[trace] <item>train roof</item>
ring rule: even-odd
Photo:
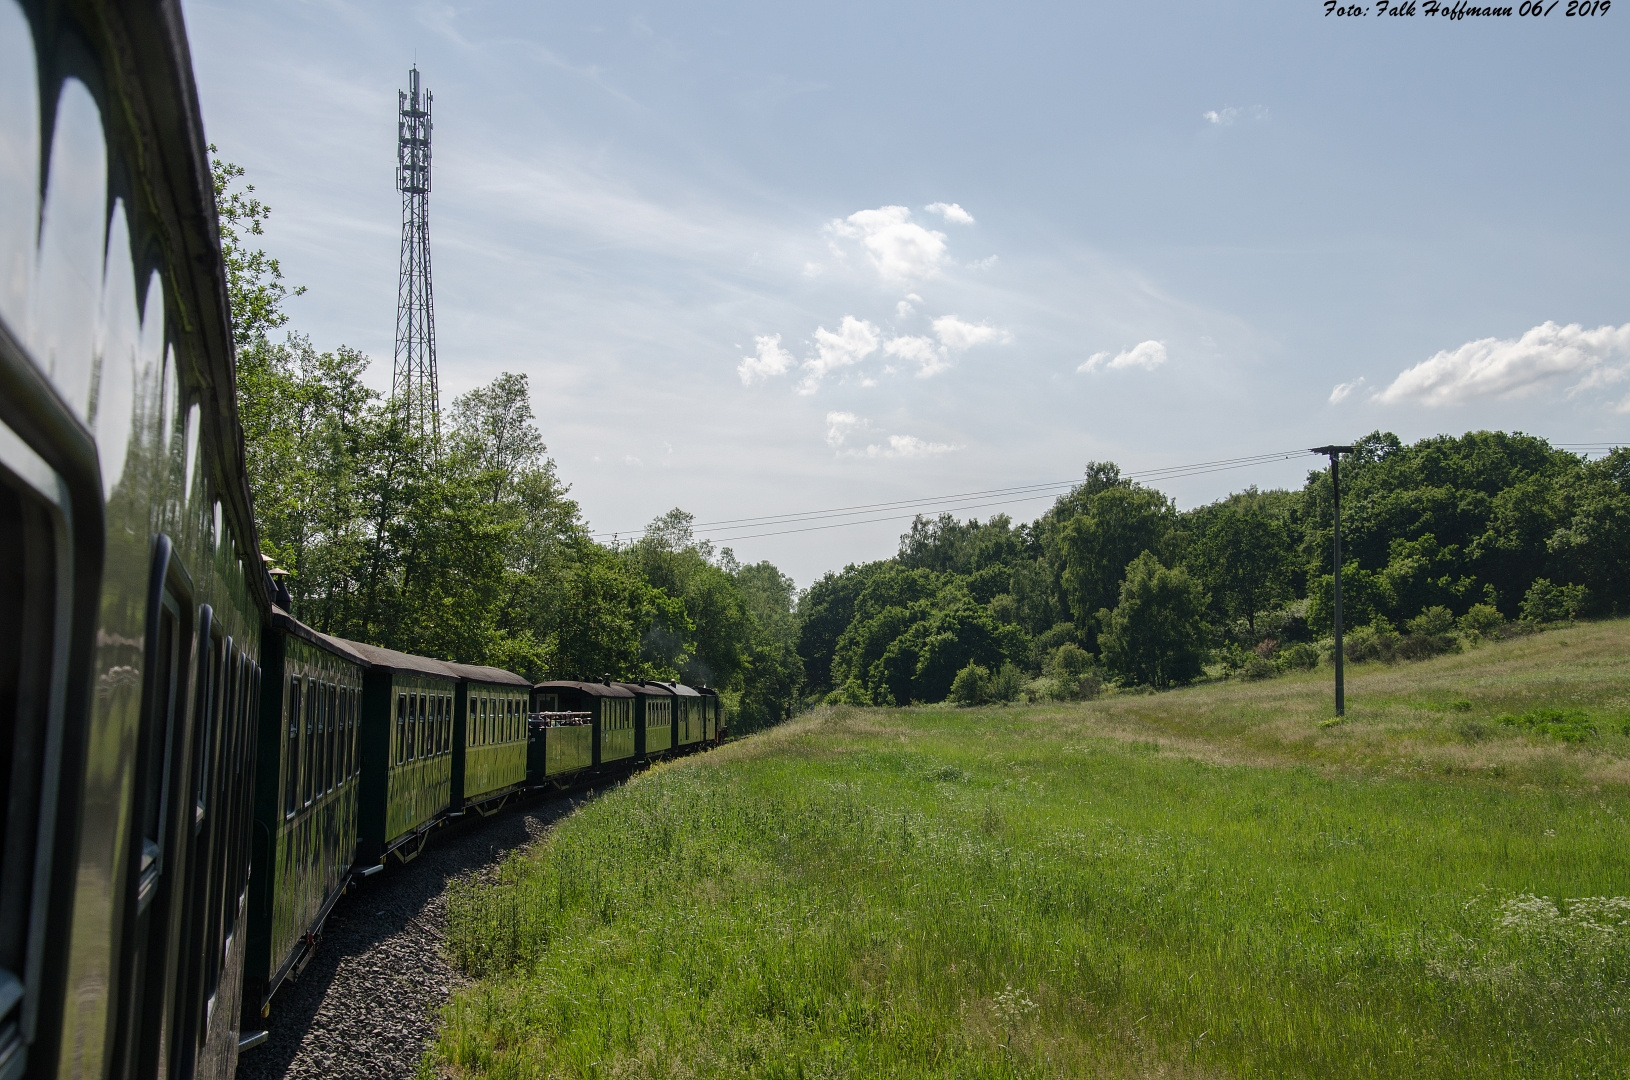
[[[274,603],[271,608],[271,624],[274,628],[334,654],[347,661],[365,668],[372,666],[369,660],[349,643],[314,630]]]
[[[337,638],[335,640],[357,652],[374,668],[412,674],[424,675],[452,680],[463,678],[449,663],[368,644]]]
[[[696,690],[681,683],[651,680],[653,681],[627,682],[615,684],[627,687],[633,693],[655,696],[661,694],[672,696],[691,697],[700,696]]]
[[[504,669],[482,665],[475,665],[452,662],[443,662],[444,666],[456,673],[459,677],[468,681],[529,688],[533,685],[524,677]]]
[[[633,698],[633,692],[621,684],[607,684],[599,682],[584,682],[569,680],[555,680],[535,684],[533,688],[537,690],[560,689],[571,689],[590,696],[628,698]]]

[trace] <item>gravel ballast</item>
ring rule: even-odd
[[[421,855],[404,866],[393,858],[385,871],[362,881],[335,905],[311,961],[297,980],[286,981],[274,997],[270,1016],[262,1023],[271,1034],[267,1042],[240,1055],[237,1080],[320,1080],[412,1077],[434,1033],[439,1012],[458,980],[441,949],[447,887],[451,881],[478,878],[537,839],[582,800],[562,796],[525,803],[485,819],[472,815],[435,831]]]

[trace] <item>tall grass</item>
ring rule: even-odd
[[[473,981],[449,1006],[433,1065],[455,1075],[527,1076],[998,1077],[1089,1076],[1617,1076],[1630,1066],[1630,834],[1623,788],[1594,781],[1593,762],[1619,745],[1557,746],[1558,761],[1536,771],[1519,752],[1550,753],[1532,734],[1493,724],[1479,742],[1504,744],[1520,768],[1504,776],[1411,763],[1408,754],[1357,766],[1318,708],[1298,718],[1307,738],[1288,738],[1286,711],[1263,705],[1252,689],[1236,700],[1216,690],[1190,697],[1214,715],[1212,744],[1202,723],[1184,727],[1177,751],[1148,729],[1179,723],[1183,694],[1052,710],[834,710],[702,758],[655,770],[583,809],[495,882],[450,895],[448,948]],[[1599,708],[1624,670],[1598,667],[1561,706]],[[1557,668],[1568,657],[1479,650],[1482,664]],[[1426,751],[1437,745],[1414,720],[1398,727]],[[1493,692],[1471,715],[1510,705]],[[1435,713],[1449,732],[1468,710]],[[1439,661],[1412,666],[1431,681]]]

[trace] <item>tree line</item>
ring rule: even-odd
[[[918,517],[891,559],[850,566],[817,580],[799,601],[799,646],[811,693],[836,702],[901,704],[975,695],[1011,696],[1025,681],[1045,677],[1059,694],[1090,692],[1102,679],[1164,687],[1193,680],[1211,664],[1252,671],[1271,661],[1311,667],[1332,627],[1332,490],[1328,469],[1310,472],[1301,490],[1246,491],[1182,513],[1167,495],[1124,478],[1113,463],[1093,463],[1080,483],[1034,522]],[[1589,461],[1522,433],[1477,432],[1404,444],[1393,434],[1377,432],[1359,440],[1342,469],[1343,607],[1355,657],[1446,647],[1455,628],[1488,632],[1510,620],[1542,621],[1630,609],[1630,450]]]
[[[235,339],[238,398],[251,488],[264,555],[285,572],[292,614],[320,631],[423,655],[502,667],[539,681],[550,678],[676,679],[719,688],[735,730],[750,730],[789,716],[803,687],[793,581],[768,562],[747,565],[693,536],[691,516],[677,508],[653,522],[637,542],[613,547],[595,542],[547,450],[533,413],[526,375],[507,373],[454,400],[434,438],[415,432],[392,402],[364,384],[369,358],[347,346],[320,352],[306,336],[286,330],[288,289],[278,262],[254,245],[270,215],[239,167],[216,158],[214,174]]]

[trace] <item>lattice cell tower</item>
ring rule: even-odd
[[[409,91],[399,91],[398,185],[403,202],[398,309],[392,399],[405,412],[410,425],[418,434],[439,437],[439,396],[435,343],[431,264],[428,233],[428,197],[431,187],[432,93],[422,90],[416,65],[410,70]]]

